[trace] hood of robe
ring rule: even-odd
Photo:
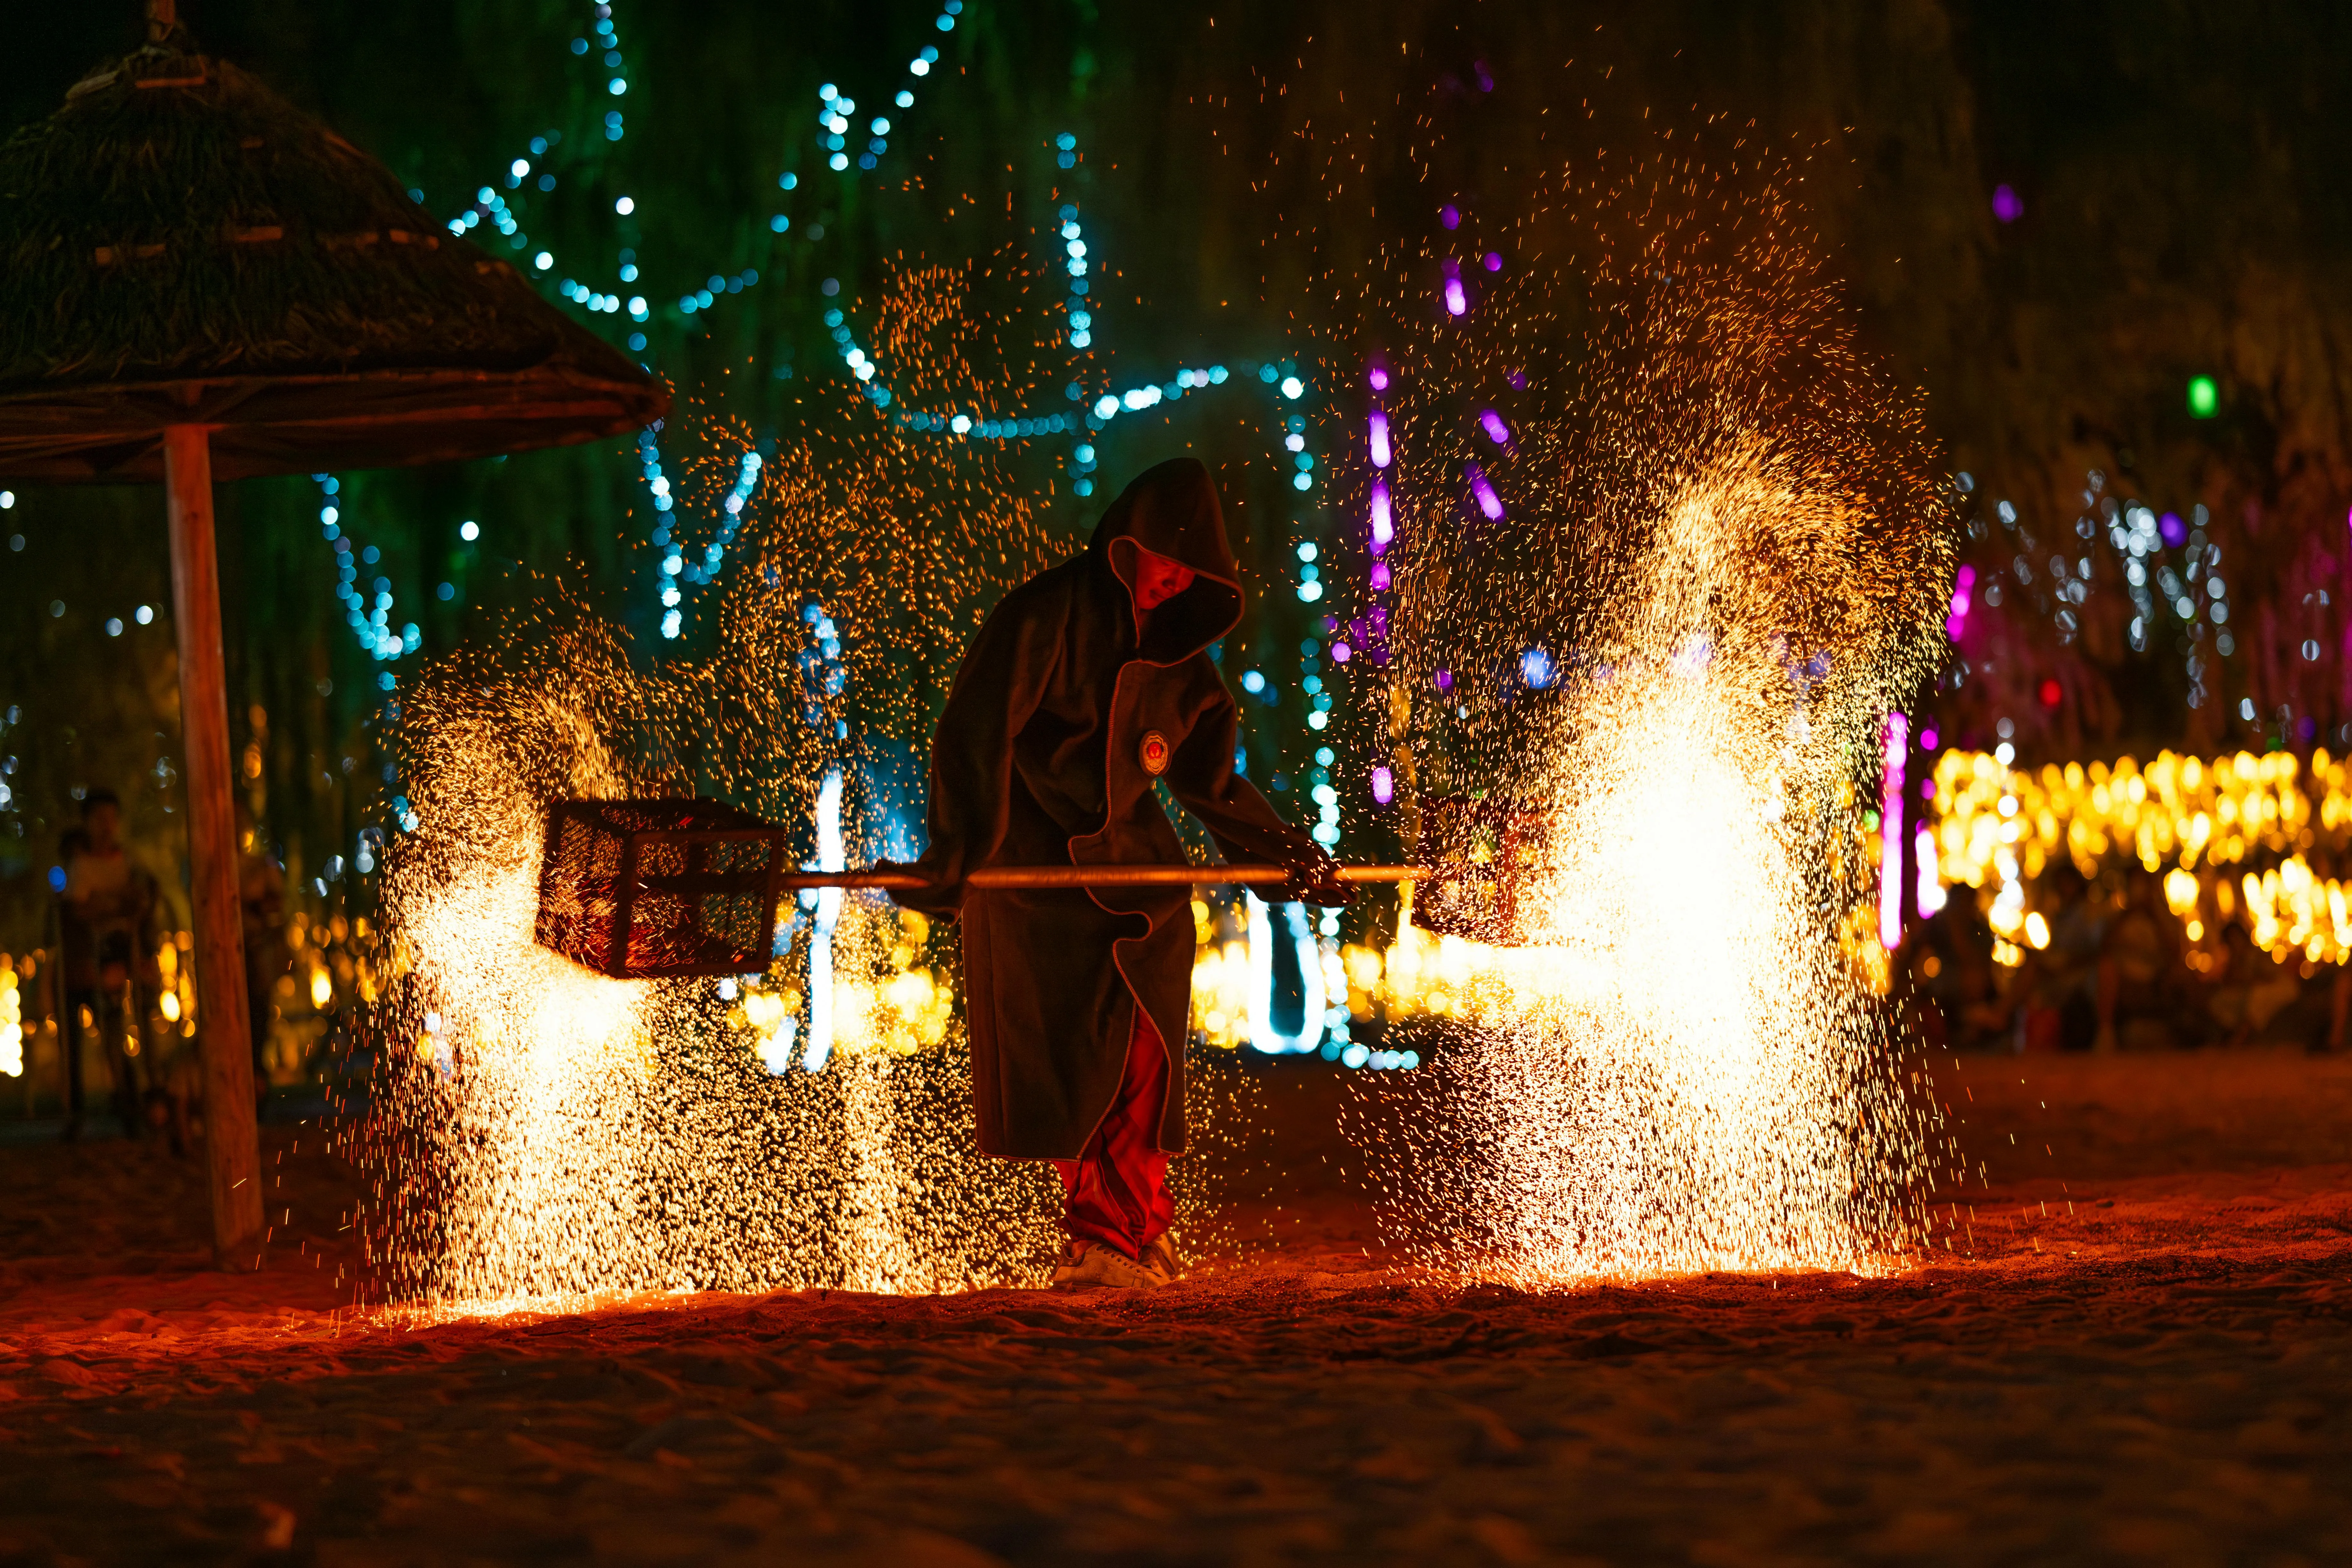
[[[1195,458],[1175,458],[1149,468],[1128,486],[1100,521],[1088,544],[1088,556],[1121,584],[1131,610],[1139,562],[1138,546],[1191,567],[1197,576],[1190,587],[1151,610],[1136,656],[1151,664],[1171,665],[1181,661],[1229,633],[1240,619],[1244,603],[1237,563],[1229,544],[1220,505],[1207,468]]]

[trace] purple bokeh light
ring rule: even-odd
[[[1902,880],[1900,874],[1905,806],[1904,789],[1907,754],[1908,719],[1899,710],[1888,713],[1884,734],[1882,789],[1880,926],[1881,945],[1890,952],[1899,946],[1902,934]]]
[[[1384,411],[1376,408],[1370,411],[1369,417],[1369,450],[1371,463],[1378,468],[1386,468],[1391,461],[1388,418]]]
[[[2021,199],[2011,185],[2003,184],[1997,186],[1992,196],[1992,209],[1997,220],[2005,225],[2018,221],[2024,210]]]
[[[2158,531],[2165,544],[2171,548],[2179,548],[2187,542],[2188,529],[2182,519],[2176,513],[2167,511],[2161,515],[2158,521]]]
[[[1481,426],[1494,442],[1498,445],[1507,444],[1510,438],[1510,430],[1497,411],[1492,408],[1482,410],[1480,417]]]
[[[1390,384],[1389,374],[1382,366],[1373,365],[1368,369],[1368,383],[1374,391],[1385,391]]]
[[[1498,253],[1489,252],[1483,258],[1482,264],[1488,272],[1497,273],[1502,269],[1503,259]]]
[[[1375,558],[1382,554],[1394,535],[1392,512],[1390,493],[1385,482],[1376,481],[1371,490],[1370,514],[1371,549]]]
[[[1451,230],[1457,228],[1460,222],[1459,209],[1451,203],[1441,208],[1439,216],[1442,224],[1446,229]]]
[[[1472,493],[1484,515],[1490,521],[1499,521],[1505,518],[1505,508],[1499,497],[1478,464],[1465,464],[1465,475]]]
[[[1443,286],[1443,299],[1448,313],[1456,317],[1465,315],[1467,309],[1466,293],[1460,279],[1458,263],[1449,258],[1444,265],[1444,280]]]
[[[1368,579],[1370,587],[1375,592],[1386,592],[1392,584],[1392,575],[1390,568],[1384,561],[1375,560],[1370,571]]]
[[[1390,803],[1393,796],[1393,778],[1391,769],[1384,765],[1374,767],[1370,772],[1370,791],[1374,800],[1379,804],[1384,805]]]
[[[1948,637],[1957,642],[1960,639],[1971,605],[1976,572],[1972,565],[1964,563],[1958,570],[1947,623]]]
[[[1433,682],[1437,689],[1443,692],[1451,692],[1454,682],[1452,670],[1445,668],[1440,668],[1433,673]]]

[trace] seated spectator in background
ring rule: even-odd
[[[2310,1047],[2315,1052],[2342,1054],[2347,1048],[2347,1013],[2352,1013],[2352,964],[2340,963],[2333,966],[2329,988],[2329,1022],[2325,1034],[2314,1039]]]
[[[2153,876],[2131,877],[2126,904],[2106,922],[2097,963],[2096,1026],[2093,1048],[2102,1053],[2114,1051],[2128,1041],[2136,1049],[2196,1046],[2207,1030],[2193,973],[2187,963],[2182,928],[2163,902],[2159,879]]]
[[[112,791],[93,788],[82,798],[80,827],[66,835],[61,845],[65,882],[59,912],[64,989],[61,1043],[67,1073],[68,1141],[79,1138],[84,1112],[82,1020],[87,1016],[110,1069],[114,1104],[129,1136],[142,1131],[142,1097],[134,1056],[144,1052],[147,1005],[161,980],[154,957],[157,890],[153,879],[130,860],[120,839],[121,805]]]
[[[2264,1035],[2275,1018],[2300,999],[2302,988],[2297,966],[2277,963],[2253,943],[2244,926],[2232,920],[2225,924],[2221,936],[2226,960],[2207,999],[2207,1010],[2229,1046],[2242,1046]]]
[[[2026,956],[2011,991],[2021,1002],[2019,1047],[2033,1051],[2092,1049],[2098,1031],[2098,967],[2108,914],[2091,885],[2070,861],[2062,861],[2051,866],[2034,884],[2036,909],[2047,924],[2048,943],[2038,950],[2026,943]]]
[[[2013,1009],[2000,988],[2000,976],[1991,956],[1993,937],[1970,889],[1955,887],[1943,909],[1919,924],[1907,939],[1916,995],[1933,1007],[1937,1023],[1927,1034],[1930,1043],[1967,1049],[1996,1042],[2010,1027]]]
[[[257,1114],[267,1104],[270,1083],[266,1054],[278,1012],[277,983],[290,968],[291,957],[285,937],[285,874],[257,828],[250,810],[241,802],[236,808],[240,851],[239,887],[249,1031]]]

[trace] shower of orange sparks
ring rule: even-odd
[[[1432,1260],[1528,1282],[1685,1268],[1866,1262],[1910,1237],[1924,1154],[1874,1019],[1820,916],[1853,882],[1846,750],[1917,670],[1920,615],[1950,550],[1919,453],[1916,412],[1864,360],[1772,193],[1735,210],[1658,219],[1695,190],[1686,167],[1610,188],[1549,182],[1508,277],[1466,324],[1391,323],[1401,523],[1396,679],[1377,704],[1406,784],[1474,779],[1557,802],[1576,830],[1557,846],[1555,942],[1474,963],[1488,1037],[1457,1067],[1457,1116],[1486,1132],[1472,1163],[1425,1167],[1429,1199],[1459,1223]],[[823,1079],[770,1078],[755,1052],[766,1012],[694,992],[536,973],[517,949],[538,805],[554,794],[698,788],[785,818],[803,816],[833,748],[800,714],[798,606],[813,594],[846,625],[862,733],[919,737],[967,628],[995,595],[1057,553],[1034,495],[989,454],[905,434],[863,399],[805,393],[803,439],[769,463],[724,592],[708,596],[715,653],[641,674],[593,617],[548,608],[510,626],[499,675],[454,660],[403,704],[421,827],[394,879],[394,1016],[420,1045],[388,1106],[432,1178],[382,1237],[385,1272],[411,1294],[509,1300],[652,1287],[840,1282],[912,1289],[1017,1277],[1039,1255],[1049,1194],[973,1163],[953,1081],[955,1058],[852,1057]],[[971,334],[972,270],[912,267],[883,299],[877,341],[902,395],[971,405],[1022,400],[1036,374],[1001,375]],[[1546,348],[1580,360],[1515,414],[1514,449],[1484,458],[1515,514],[1501,537],[1477,537],[1455,494],[1451,404],[1520,367],[1543,381]],[[1472,692],[1441,708],[1423,683],[1437,667],[1490,670],[1532,642],[1583,657],[1548,714]],[[751,436],[717,394],[688,409],[684,483],[719,489]],[[1542,259],[1565,233],[1593,240],[1584,340],[1570,342],[1547,292],[1576,274]],[[905,929],[879,911],[846,922],[878,989],[904,969]],[[1709,983],[1685,985],[1691,904],[1728,913],[1702,942]],[[1828,664],[1792,707],[1790,672],[1820,654]],[[1395,255],[1375,295],[1426,258]]]
[[[837,384],[809,384],[799,441],[767,462],[719,583],[698,599],[702,652],[646,667],[615,628],[552,582],[530,590],[494,639],[428,668],[403,691],[394,739],[415,824],[389,862],[383,887],[385,994],[373,1019],[384,1051],[373,1115],[353,1140],[382,1193],[370,1238],[381,1291],[404,1300],[528,1303],[637,1290],[829,1284],[877,1289],[940,1289],[1034,1278],[1052,1257],[1053,1184],[1034,1168],[982,1162],[969,1133],[967,1058],[905,1047],[941,1042],[950,1026],[924,928],[876,900],[850,900],[834,939],[841,1047],[827,1072],[777,1074],[779,1011],[804,948],[782,956],[772,976],[667,984],[590,975],[531,941],[546,805],[567,796],[719,794],[780,821],[805,821],[828,768],[849,776],[852,856],[877,853],[881,822],[861,788],[892,748],[919,747],[977,612],[1057,554],[1035,488],[992,451],[912,435]],[[978,391],[984,352],[954,333],[971,321],[961,269],[911,268],[879,307],[898,384]],[[686,498],[731,483],[750,433],[720,396],[695,402],[670,435]],[[810,598],[847,626],[845,691],[811,697],[799,665]]]
[[[1854,791],[1884,715],[1929,674],[1955,542],[1917,404],[1860,349],[1853,319],[1802,234],[1787,168],[1718,145],[1715,169],[1689,142],[1646,148],[1630,174],[1592,178],[1562,167],[1505,194],[1489,184],[1464,226],[1329,278],[1336,303],[1365,311],[1343,342],[1380,349],[1395,537],[1388,679],[1366,707],[1407,807],[1414,794],[1491,793],[1555,825],[1530,875],[1551,892],[1528,947],[1491,950],[1404,931],[1379,963],[1392,992],[1438,995],[1477,1033],[1438,1058],[1444,1111],[1386,1151],[1409,1237],[1436,1267],[1528,1285],[1685,1270],[1884,1267],[1924,1236],[1931,1131],[1845,927],[1874,892]],[[1508,257],[1465,318],[1427,304],[1444,250],[1467,246]],[[1532,683],[1521,661],[1532,648],[1559,679]],[[1372,471],[1360,468],[1348,507],[1363,516]],[[1361,361],[1328,363],[1327,381],[1356,382]]]

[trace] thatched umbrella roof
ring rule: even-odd
[[[668,398],[648,374],[543,302],[510,266],[446,233],[413,203],[387,170],[235,68],[196,53],[176,24],[173,0],[149,0],[150,46],[75,84],[59,111],[0,142],[0,479],[164,481],[180,672],[205,1101],[216,1263],[230,1269],[258,1267],[267,1239],[254,1113],[212,490],[213,478],[455,460],[614,434],[656,418]]]
[[[76,83],[61,110],[0,142],[0,477],[47,481],[160,479],[165,425],[209,426],[215,478],[446,461],[601,437],[643,426],[665,412],[668,395],[643,369],[548,305],[509,264],[456,237],[413,201],[388,170],[235,66],[198,54],[174,26],[162,38]]]

